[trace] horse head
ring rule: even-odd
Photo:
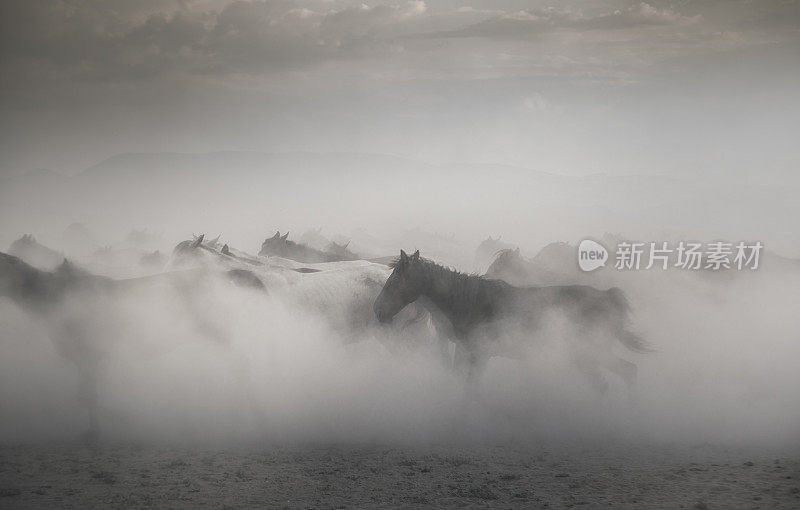
[[[350,243],[348,240],[345,244],[340,244],[334,241],[330,241],[332,242],[326,248],[325,252],[333,256],[343,260],[349,260],[358,258],[355,254],[348,249]]]
[[[423,291],[425,283],[425,275],[418,249],[411,257],[401,250],[400,257],[389,266],[394,269],[383,287],[373,306],[374,311],[379,321],[383,323],[391,322],[395,315],[407,305],[417,299]]]
[[[266,239],[262,244],[259,256],[263,256],[276,255],[281,256],[284,252],[288,244],[288,237],[289,233],[288,231],[282,236],[278,230],[274,236]]]

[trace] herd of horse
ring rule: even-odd
[[[647,344],[629,328],[630,308],[620,288],[602,290],[586,285],[518,285],[496,276],[519,263],[519,252],[509,248],[499,251],[488,275],[464,274],[422,257],[418,250],[410,255],[401,250],[399,257],[364,259],[344,245],[333,243],[323,250],[289,240],[287,234],[276,233],[264,241],[257,256],[200,235],[177,244],[160,272],[135,278],[117,279],[93,274],[65,259],[52,271],[39,268],[43,259],[50,262],[59,255],[53,250],[37,252],[35,241],[27,235],[14,246],[17,256],[0,252],[0,298],[7,298],[44,325],[59,354],[73,363],[81,377],[81,398],[88,410],[90,436],[98,433],[98,371],[105,353],[108,336],[124,337],[131,318],[124,316],[122,302],[132,296],[169,301],[170,311],[195,326],[197,335],[223,345],[230,341],[224,324],[217,324],[204,307],[205,296],[221,285],[233,292],[246,293],[245,299],[277,299],[314,316],[345,342],[373,336],[390,349],[412,348],[422,342],[436,347],[432,351],[472,385],[478,381],[491,356],[525,357],[527,348],[537,343],[546,329],[556,323],[567,329],[567,337],[573,339],[572,360],[593,389],[603,393],[608,387],[603,371],[618,375],[631,389],[636,381],[636,365],[613,354],[612,344],[616,341],[633,352],[648,352]]]

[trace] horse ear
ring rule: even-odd
[[[405,263],[408,259],[408,256],[405,251],[401,249],[400,256],[400,261],[401,263]]]
[[[281,238],[280,237],[280,232],[278,231],[276,231],[276,233],[273,237],[273,239]]]
[[[192,247],[195,248],[200,246],[203,241],[204,237],[204,234],[199,235],[201,236],[196,237],[192,244]]]
[[[289,233],[288,230],[282,237],[281,235],[281,240],[286,241],[288,237]]]
[[[412,259],[415,260],[419,260],[420,256],[419,250],[416,250],[414,254],[412,255]]]

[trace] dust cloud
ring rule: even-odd
[[[29,313],[10,299],[0,297],[0,441],[64,440],[81,436],[90,424],[88,405],[95,403],[97,426],[102,439],[189,443],[387,441],[406,442],[586,441],[729,442],[740,444],[794,444],[800,431],[798,318],[796,312],[800,275],[797,266],[771,267],[767,264],[755,272],[707,276],[676,271],[615,273],[607,267],[608,281],[624,288],[633,307],[633,328],[647,339],[655,352],[637,355],[616,344],[614,352],[638,366],[638,383],[634,391],[608,373],[609,390],[600,395],[571,361],[570,346],[576,344],[567,329],[553,327],[533,337],[523,359],[493,358],[477,384],[467,384],[452,365],[453,345],[445,341],[444,349],[431,322],[405,328],[400,320],[388,327],[368,321],[347,330],[331,320],[325,306],[338,310],[349,293],[320,290],[312,308],[292,297],[292,284],[268,286],[267,292],[240,288],[224,280],[199,278],[187,288],[153,276],[113,294],[113,298],[75,291],[45,315]],[[452,260],[468,260],[472,253],[451,253]]]

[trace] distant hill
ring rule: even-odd
[[[348,153],[327,153],[323,154],[306,152],[277,153],[244,152],[225,151],[199,154],[171,153],[127,153],[111,157],[77,175],[78,179],[92,179],[111,176],[140,176],[161,177],[169,175],[194,176],[207,176],[221,173],[228,177],[234,174],[257,174],[262,175],[279,174],[288,170],[310,175],[317,173],[324,174],[331,171],[344,172],[351,174],[366,174],[413,170],[420,171],[429,170],[433,167],[405,159],[387,155]]]
[[[489,235],[503,235],[505,239],[519,239],[533,249],[553,240],[576,240],[611,230],[642,239],[667,240],[686,237],[761,240],[790,257],[800,254],[800,231],[786,229],[786,219],[793,217],[798,187],[729,180],[706,180],[650,174],[567,176],[513,166],[480,164],[436,166],[387,155],[346,153],[308,153],[215,152],[200,154],[160,153],[121,154],[103,161],[72,177],[43,169],[0,180],[0,240],[9,243],[23,232],[40,232],[49,226],[60,232],[71,222],[88,222],[103,232],[119,230],[120,239],[133,228],[150,227],[167,235],[174,231],[184,236],[193,231],[221,232],[248,240],[278,230],[300,232],[317,226],[334,233],[364,227],[382,238],[382,229],[393,229],[396,234],[415,228],[478,241]]]

